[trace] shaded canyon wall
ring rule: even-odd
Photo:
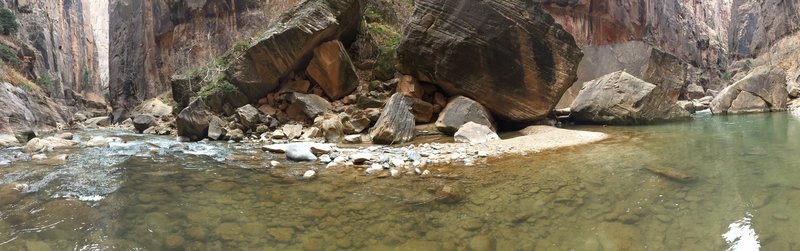
[[[109,86],[111,103],[116,120],[125,118],[128,111],[145,99],[151,98],[169,90],[169,80],[171,76],[202,66],[225,53],[230,46],[239,41],[250,38],[267,28],[269,24],[282,13],[296,4],[299,0],[199,0],[193,1],[171,0],[111,0],[109,8],[110,16],[110,39]]]
[[[63,99],[65,90],[96,93],[100,91],[98,70],[98,53],[93,33],[93,25],[87,14],[86,7],[82,0],[66,0],[44,1],[22,0],[2,0],[0,4],[14,12],[20,24],[19,32],[13,35],[25,52],[24,61],[30,64],[23,72],[31,81],[48,74],[53,80],[53,85],[48,92],[51,97]]]

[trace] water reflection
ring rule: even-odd
[[[433,171],[443,176],[388,178],[368,176],[351,169],[328,169],[316,164],[318,178],[309,182],[299,178],[309,165],[287,165],[279,169],[264,169],[264,164],[276,158],[253,147],[203,143],[183,144],[164,138],[124,134],[112,131],[94,131],[80,134],[87,139],[92,135],[121,136],[127,143],[114,144],[111,148],[69,149],[49,155],[70,154],[65,164],[54,166],[24,160],[0,169],[0,207],[0,250],[295,250],[366,250],[722,250],[758,249],[791,250],[800,247],[794,237],[800,235],[793,209],[800,206],[800,175],[793,154],[800,147],[795,136],[800,132],[800,123],[786,114],[721,117],[702,116],[691,122],[642,127],[587,127],[615,135],[602,143],[497,160],[473,167],[443,167]],[[680,182],[647,169],[655,166],[694,177],[692,182]],[[11,189],[9,184],[31,184],[22,191]]]

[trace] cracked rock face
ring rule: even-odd
[[[485,106],[495,115],[502,120],[523,122],[543,119],[552,109],[569,86],[575,81],[577,67],[582,55],[573,37],[538,6],[525,1],[421,0],[415,2],[416,10],[405,31],[405,35],[398,50],[399,72],[411,75],[422,81],[436,84],[452,96],[460,95],[472,98]]]
[[[714,98],[711,104],[711,110],[713,114],[749,113],[779,111],[786,109],[788,98],[788,93],[786,89],[785,72],[779,67],[762,66],[755,69],[743,79],[724,89]]]

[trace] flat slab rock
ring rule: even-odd
[[[662,166],[649,166],[644,169],[648,171],[658,175],[669,179],[675,181],[682,183],[689,183],[695,181],[695,177],[692,176],[684,171],[673,168],[666,167]]]

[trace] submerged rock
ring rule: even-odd
[[[780,67],[762,66],[752,70],[752,72],[739,81],[723,89],[713,100],[710,106],[711,110],[714,114],[745,113],[781,111],[786,109],[789,95],[786,89],[786,74]]]
[[[586,84],[573,102],[571,108],[571,117],[575,122],[593,124],[643,124],[691,118],[689,112],[680,107],[675,103],[666,98],[664,90],[660,87],[637,78],[623,71],[619,71],[601,77]]]
[[[658,175],[665,177],[678,182],[685,183],[694,182],[695,178],[687,173],[681,170],[676,169],[662,166],[651,166],[644,168],[647,170]]]
[[[415,137],[415,116],[411,111],[412,99],[403,95],[398,93],[392,96],[386,104],[381,115],[376,124],[371,130],[370,135],[372,138],[373,143],[382,144],[392,144],[408,142]]]
[[[471,99],[459,95],[451,100],[440,114],[435,124],[438,130],[446,134],[451,135],[455,134],[465,123],[472,122],[486,126],[494,130],[494,121],[490,112],[481,104]]]
[[[415,4],[416,10],[405,31],[405,35],[398,49],[399,71],[407,75],[412,75],[421,81],[436,84],[450,95],[462,95],[470,97],[487,107],[497,117],[511,121],[533,121],[545,118],[554,107],[562,95],[576,79],[576,71],[582,54],[573,37],[558,24],[538,5],[524,1],[416,0]]]

